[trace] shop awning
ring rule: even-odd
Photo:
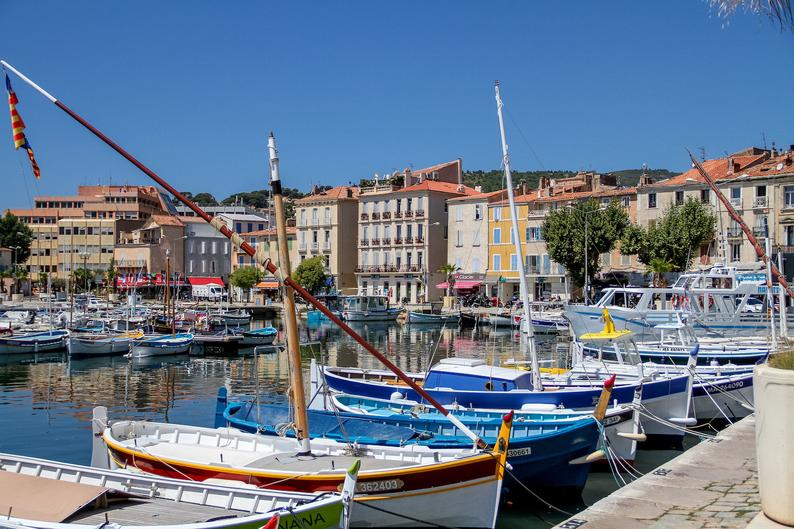
[[[189,277],[188,280],[191,286],[196,286],[213,284],[218,285],[223,287],[225,282],[219,277]]]
[[[280,285],[278,281],[262,281],[256,285],[256,288],[263,289],[277,289],[281,286]]]
[[[453,285],[453,289],[458,290],[466,290],[476,288],[482,285],[482,281],[464,280],[458,280]],[[443,282],[436,285],[437,288],[442,289],[448,289],[448,282]]]

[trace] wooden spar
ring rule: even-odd
[[[288,354],[289,358],[291,391],[296,425],[296,435],[301,445],[301,453],[310,454],[309,428],[301,364],[300,346],[293,288],[285,288],[283,300]],[[276,223],[279,267],[283,276],[291,276],[291,266],[289,258],[287,235],[281,182],[279,172],[279,161],[274,136],[271,131],[268,138],[269,163],[271,176],[270,181],[274,206]]]
[[[789,296],[794,296],[794,292],[775,264],[765,252],[754,235],[741,216],[730,203],[730,202],[719,189],[713,179],[697,160],[690,151],[689,154],[692,162],[700,174],[725,207],[732,219],[738,223],[754,248],[758,256],[765,264],[769,263],[772,273],[787,292]],[[768,285],[769,292],[771,295],[771,285]]]
[[[257,254],[253,247],[230,229],[220,219],[216,219],[207,213],[112,140],[60,101],[33,82],[5,61],[0,59],[0,64],[14,73],[22,80],[36,90],[113,149],[166,190],[201,218],[212,225],[222,234],[231,240],[234,245],[240,248],[274,275],[278,269],[273,263],[262,254]],[[425,400],[451,421],[457,428],[483,448],[488,445],[459,420],[380,352],[289,276],[284,276],[283,282],[294,289],[297,293],[321,312],[364,348]]]

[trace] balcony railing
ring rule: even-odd
[[[381,213],[379,212],[373,212],[371,216],[373,220],[379,220],[381,217]]]
[[[734,228],[729,228],[727,231],[727,237],[730,238],[737,238],[742,236],[743,230],[739,227],[732,227]]]
[[[403,239],[401,238],[395,238],[394,240],[394,244],[397,245],[399,245],[403,243]]]
[[[732,198],[730,199],[730,203],[733,207],[741,209],[742,205],[742,201],[741,197],[737,197],[739,198]]]
[[[360,215],[360,219],[363,220],[369,220],[369,214],[367,213],[361,213]]]
[[[753,228],[753,235],[756,237],[766,237],[767,235],[767,228],[763,226],[757,226]]]
[[[404,238],[403,241],[406,244],[413,244],[413,237],[409,237],[411,236]]]
[[[360,246],[368,246],[369,244],[369,240],[367,239],[360,239]]]
[[[317,242],[312,242],[311,247],[312,251],[317,251],[319,247],[319,243]]]
[[[323,243],[323,247],[322,247],[324,252],[327,252],[331,250],[331,245],[330,241],[327,241]]]
[[[394,213],[394,218],[402,218],[403,216],[403,212],[401,211],[397,211],[395,212]]]
[[[377,238],[373,238],[372,240],[371,238],[371,244],[374,245],[380,245],[381,240]]]
[[[403,265],[399,266],[393,265],[360,265],[355,268],[355,273],[422,273],[424,271],[421,265]]]
[[[754,208],[766,208],[768,203],[767,198],[768,197],[755,197],[754,202]]]
[[[391,238],[386,238],[382,239],[382,244],[385,245],[391,245]]]
[[[391,219],[391,212],[383,212],[382,217],[384,219]]]
[[[416,218],[423,217],[424,217],[425,213],[424,210],[416,210],[414,214]]]
[[[424,237],[417,237],[414,239],[414,243],[417,244],[423,244],[424,242]]]
[[[404,216],[407,218],[409,217],[413,217],[413,211],[409,210],[404,212]]]
[[[299,246],[299,251],[306,251],[307,247],[306,243],[300,243]]]

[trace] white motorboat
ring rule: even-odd
[[[345,296],[343,303],[342,318],[347,321],[356,322],[382,322],[395,321],[402,310],[390,307],[387,296],[369,295]]]

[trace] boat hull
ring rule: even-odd
[[[193,342],[193,337],[190,333],[186,335],[176,335],[176,337],[156,337],[133,341],[131,348],[131,353],[133,358],[144,358],[158,356],[164,356],[182,354],[188,353]]]
[[[69,337],[67,344],[67,348],[71,357],[91,357],[100,356],[121,355],[130,352],[130,347],[134,339],[132,338],[107,338],[93,339],[89,338]]]
[[[45,332],[28,335],[5,337],[0,337],[0,354],[20,354],[59,350],[64,348],[66,339],[68,336],[68,331],[52,331],[52,333]]]
[[[453,325],[458,325],[460,321],[460,316],[456,314],[452,315],[436,314],[428,314],[411,311],[408,311],[405,322],[413,324],[424,324]]]

